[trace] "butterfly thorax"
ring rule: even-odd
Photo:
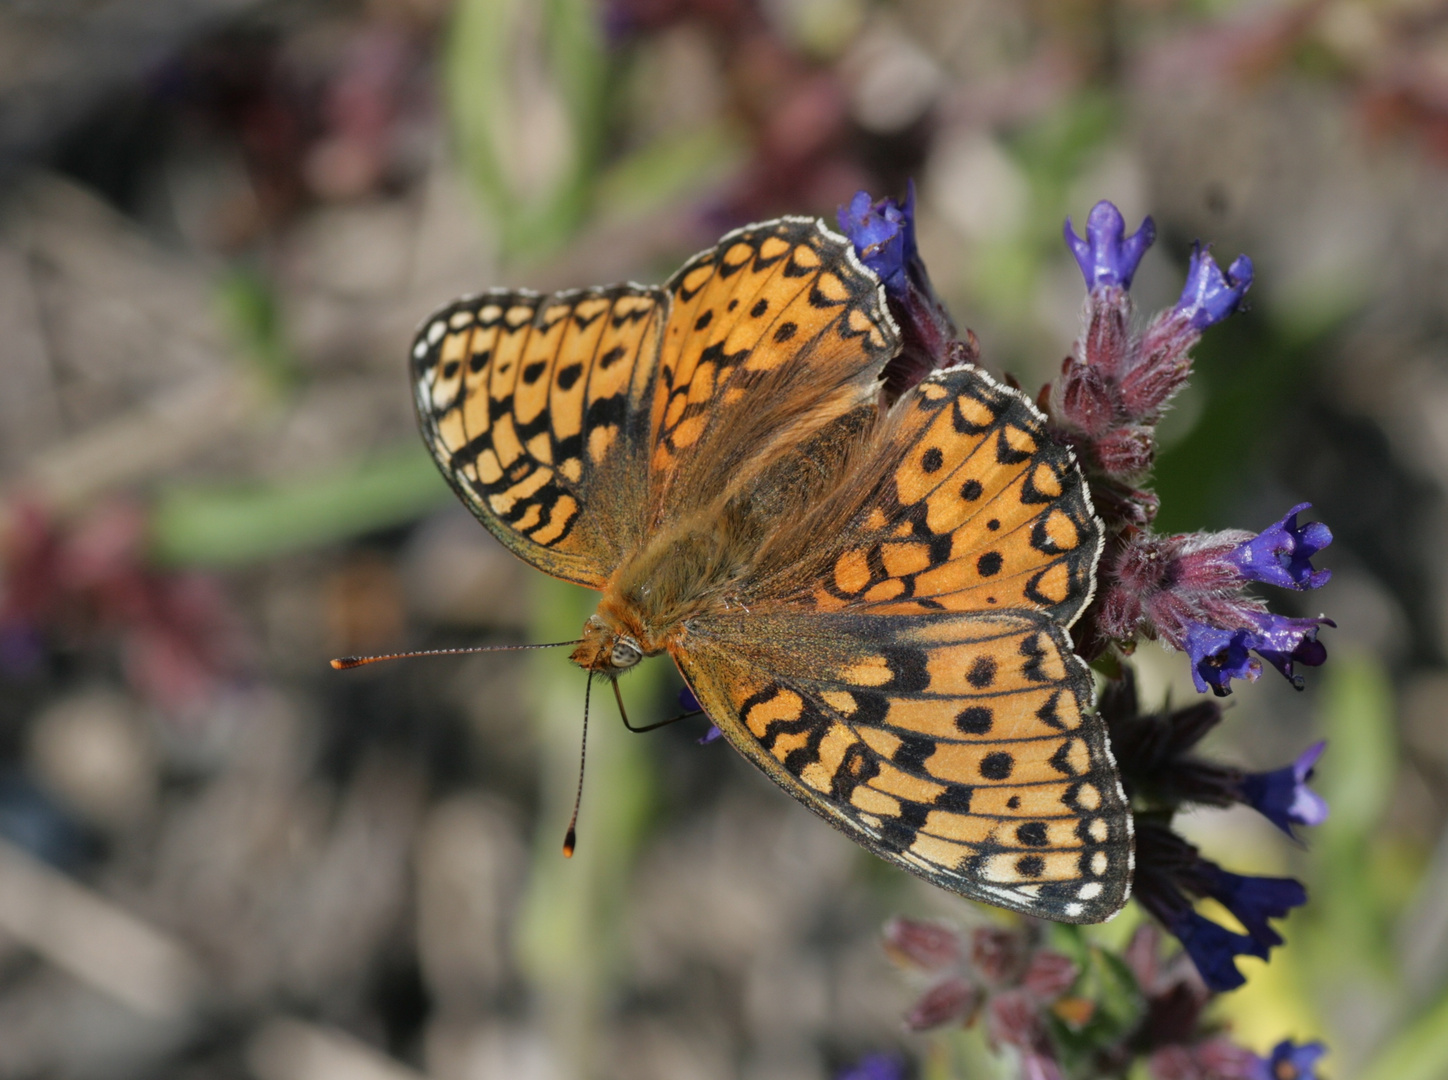
[[[651,539],[625,560],[610,578],[594,615],[584,624],[583,639],[572,655],[573,661],[590,670],[608,672],[632,665],[616,663],[634,650],[641,656],[658,655],[682,638],[690,620],[736,606],[738,583],[746,577],[758,549],[757,522],[727,510],[695,514],[675,526],[655,532]]]

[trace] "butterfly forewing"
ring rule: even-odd
[[[888,314],[878,279],[858,262],[848,241],[826,230],[814,219],[788,218],[740,229],[688,262],[666,285],[672,305],[663,340],[652,457],[655,519],[665,522],[708,504],[756,468],[796,449],[815,432],[877,396],[879,373],[897,347],[897,332]]]
[[[623,555],[641,541],[647,489],[647,446],[659,340],[668,299],[660,290],[624,284],[610,288],[542,296],[527,292],[494,292],[457,301],[425,320],[413,344],[412,363],[415,402],[424,438],[444,474],[467,505],[502,542],[527,561],[553,575],[599,589]]]
[[[1131,855],[1129,819],[1101,724],[1091,713],[1091,673],[1073,654],[1064,631],[1042,613],[1025,611],[993,615],[945,613],[919,616],[803,612],[720,616],[697,620],[677,659],[704,707],[734,745],[817,813],[881,856],[965,896],[1056,920],[1094,923],[1118,911],[1128,891]]]

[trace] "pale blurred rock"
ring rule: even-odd
[[[621,1080],[733,1080],[737,1075],[730,1046],[723,1031],[711,1028],[703,1018],[698,1022],[691,1018],[682,1023],[651,1020],[621,1023],[615,1033],[612,1060],[606,1074]]]
[[[65,422],[78,427],[93,424],[192,377],[217,370],[231,351],[213,305],[208,274],[199,274],[189,260],[161,249],[87,189],[55,176],[34,176],[10,207],[6,231],[34,268],[31,279],[46,334],[46,346],[55,370]]]
[[[788,1043],[763,1048],[752,1053],[747,1057],[740,1072],[741,1080],[823,1080],[827,1075],[820,1053],[801,1038]]]
[[[354,992],[383,942],[398,929],[409,887],[411,843],[422,797],[415,777],[405,768],[374,756],[340,794],[306,776],[310,748],[296,712],[275,705],[255,710],[244,738],[239,736],[230,767],[192,799],[177,802],[169,809],[156,854],[147,902],[194,941],[230,994],[248,1002],[281,992],[306,1000]]]
[[[978,242],[1004,238],[1020,227],[1029,201],[1029,184],[1020,169],[989,134],[966,129],[946,133],[932,149],[924,183],[934,207],[967,239]]]
[[[0,243],[0,379],[7,390],[0,398],[0,467],[9,474],[28,454],[56,440],[62,433],[60,405],[53,369],[24,253],[7,244]]]
[[[771,950],[756,954],[747,968],[744,995],[745,1018],[753,1039],[766,1043],[788,1041],[790,1037],[822,1030],[828,1021],[830,998],[827,972],[819,958],[802,951],[783,952]]]
[[[425,1053],[429,1075],[439,1080],[564,1080],[565,1074],[554,1050],[540,1032],[527,1027],[506,1025],[495,1021],[479,1024],[461,1024],[443,1018],[430,1023],[426,1037]]]
[[[421,1074],[340,1030],[293,1019],[278,1019],[267,1022],[253,1038],[247,1048],[246,1059],[256,1080],[422,1080]]]
[[[47,967],[24,979],[6,984],[6,992],[0,996],[0,1076],[11,1078],[51,1076],[88,1080],[128,1080],[157,1075],[195,1032],[186,1019],[142,1017],[116,999],[78,981],[62,971]]]
[[[143,1017],[159,1021],[182,1021],[197,1004],[208,980],[190,951],[175,939],[101,895],[58,872],[7,841],[0,841],[0,928],[59,967]]]
[[[367,299],[396,294],[406,281],[416,227],[415,211],[402,200],[377,199],[322,206],[307,216],[289,235],[287,256],[288,276],[299,285],[348,298]]]
[[[488,1011],[512,974],[512,925],[516,907],[527,878],[527,854],[516,813],[503,803],[475,794],[456,796],[433,807],[421,826],[416,848],[418,947],[423,976],[441,1014],[452,1015]]]
[[[873,25],[855,41],[840,68],[850,85],[852,113],[862,127],[876,133],[896,132],[919,120],[934,103],[944,87],[943,74],[933,58],[910,37],[888,22],[882,20]]]
[[[140,723],[130,699],[117,691],[91,690],[60,699],[46,708],[33,722],[30,731],[30,756],[39,777],[53,792],[95,824],[111,830],[125,830],[148,818],[156,797],[158,763],[156,749],[147,729]]]

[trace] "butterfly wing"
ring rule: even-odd
[[[414,341],[411,366],[416,407],[425,440],[449,483],[496,537],[528,562],[556,576],[595,588],[653,531],[715,501],[729,487],[748,488],[760,470],[820,449],[818,433],[835,425],[859,429],[877,394],[879,373],[897,345],[878,280],[859,264],[849,243],[812,219],[786,218],[740,229],[691,260],[659,290],[630,285],[541,296],[524,291],[486,293],[449,304],[424,322]]]
[[[902,396],[882,425],[869,458],[802,531],[815,539],[801,556],[775,558],[776,580],[760,576],[758,599],[794,592],[797,599],[817,609],[909,614],[937,611],[978,612],[1035,609],[1068,627],[1091,598],[1103,533],[1070,450],[1052,440],[1040,413],[1022,394],[997,383],[971,365],[936,372]]]
[[[739,612],[695,620],[674,658],[707,712],[733,745],[812,810],[881,857],[969,898],[1060,921],[1097,922],[1117,913],[1129,892],[1132,852],[1130,821],[1101,723],[1091,712],[1092,680],[1060,626],[1042,612],[902,615],[784,611],[763,614]]]
[[[649,439],[660,336],[669,299],[660,289],[623,285],[543,296],[526,291],[494,292],[455,301],[424,321],[413,344],[411,370],[416,408],[423,437],[448,482],[484,525],[515,554],[552,575],[599,589],[622,557],[642,540],[647,489]]]
[[[739,229],[685,264],[665,286],[672,303],[663,337],[653,428],[651,520],[673,522],[712,504],[728,489],[760,488],[759,473],[798,457],[832,426],[859,428],[866,412],[873,423],[881,369],[898,348],[898,333],[888,313],[879,279],[860,264],[849,241],[808,218],[785,218]]]

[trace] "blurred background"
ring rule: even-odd
[[[1443,0],[1000,0],[5,0],[0,13],[0,1078],[823,1080],[870,1050],[902,1053],[917,1077],[992,1076],[967,1041],[904,1035],[899,1019],[917,989],[883,957],[878,928],[894,912],[979,923],[993,916],[881,864],[795,804],[695,721],[631,737],[597,697],[577,857],[559,855],[576,775],[584,679],[560,651],[415,660],[335,674],[325,661],[343,653],[572,638],[593,601],[513,560],[452,498],[415,435],[403,358],[415,323],[453,295],[501,284],[550,289],[627,279],[656,282],[730,226],[784,212],[829,215],[858,188],[898,197],[916,179],[920,247],[939,291],[982,341],[986,365],[1034,387],[1054,374],[1075,335],[1083,288],[1059,229],[1103,197],[1159,228],[1133,292],[1145,312],[1174,301],[1194,238],[1257,262],[1250,310],[1206,335],[1194,384],[1168,422],[1158,479],[1163,530],[1266,526],[1302,500],[1332,526],[1329,661],[1298,695],[1273,675],[1238,691],[1215,749],[1254,769],[1280,766],[1319,735],[1332,740],[1319,777],[1333,816],[1300,851],[1247,812],[1196,814],[1186,826],[1206,853],[1239,870],[1299,875],[1312,898],[1284,927],[1288,944],[1217,1007],[1246,1045],[1325,1038],[1328,1076],[1420,1080],[1448,1076],[1448,25]],[[673,715],[678,677],[659,659],[623,683],[635,724]],[[1147,702],[1192,695],[1184,659],[1147,646],[1138,655]],[[1137,917],[1131,910],[1096,934],[1120,943]]]

